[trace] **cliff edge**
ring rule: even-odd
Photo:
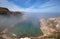
[[[41,18],[40,21],[40,28],[43,33],[42,37],[40,38],[43,39],[41,38],[46,39],[48,39],[46,38],[51,39],[49,38],[54,39],[58,39],[59,38],[60,39],[60,17],[55,17],[53,18],[47,18],[49,19]]]

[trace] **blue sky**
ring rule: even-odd
[[[60,0],[0,0],[0,6],[3,7],[9,8],[11,11],[16,11],[29,12],[60,12]]]
[[[40,3],[40,5],[50,0],[15,0],[11,1],[13,0],[9,0],[7,1],[13,2],[17,5],[21,7],[26,8],[34,5],[35,3],[37,7],[37,3],[39,5]]]

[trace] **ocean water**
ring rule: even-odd
[[[41,30],[40,29],[40,24],[39,20],[42,18],[45,18],[56,17],[60,16],[60,13],[23,13],[25,14],[29,17],[24,21],[15,25],[15,26],[11,31],[12,34],[21,35],[26,34],[24,35],[32,36],[36,36],[42,34]]]

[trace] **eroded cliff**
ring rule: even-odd
[[[60,38],[59,35],[60,37],[60,17],[55,17],[53,18],[47,18],[49,19],[41,18],[40,21],[40,28],[43,33],[42,37],[40,38],[43,39],[41,38],[46,39],[51,39],[49,38],[54,39]]]

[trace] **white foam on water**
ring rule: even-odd
[[[26,37],[24,38],[19,38],[22,39],[32,39],[27,37]]]

